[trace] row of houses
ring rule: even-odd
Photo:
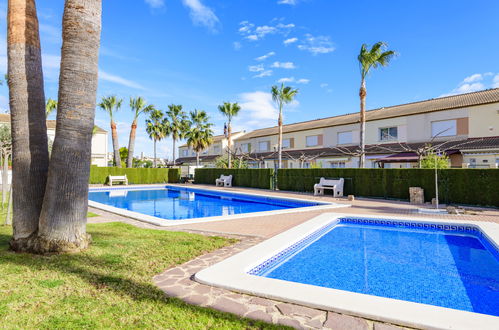
[[[421,148],[429,144],[437,147],[448,155],[452,167],[488,168],[497,168],[499,163],[499,88],[476,92],[444,97],[370,110],[366,114],[366,167],[403,168],[417,167]],[[316,166],[326,168],[359,167],[358,153],[360,140],[359,113],[352,113],[343,115],[283,125],[283,168],[296,168]],[[274,126],[247,132],[243,131],[232,134],[233,145],[229,147],[235,154],[247,160],[251,168],[273,168],[277,161],[278,127]],[[212,145],[200,155],[201,165],[214,167],[215,159],[228,152],[229,145],[225,135],[215,136]],[[176,162],[191,165],[196,164],[196,154],[185,144],[179,147],[179,157]]]

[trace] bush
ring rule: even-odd
[[[409,200],[409,187],[423,187],[425,194],[425,200],[430,201],[435,197],[434,170],[430,169],[363,169],[345,168],[343,169],[279,169],[278,174],[278,185],[280,190],[301,191],[313,191],[313,185],[319,181],[320,177],[345,179],[344,195],[352,194],[357,196],[404,200]],[[439,179],[439,199],[441,203],[490,206],[499,207],[499,195],[497,191],[497,184],[499,180],[499,170],[495,169],[443,169],[438,171]]]
[[[143,184],[166,183],[179,183],[180,173],[179,169],[153,168],[128,168],[106,167],[102,167],[92,166],[90,173],[90,184],[106,184],[109,175],[127,175],[130,184]]]
[[[271,182],[273,175],[273,169],[231,169],[209,168],[199,168],[195,170],[195,184],[214,184],[216,179],[223,175],[233,175],[232,184],[233,186],[246,187],[269,189],[271,188]]]

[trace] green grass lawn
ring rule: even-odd
[[[91,212],[87,212],[87,218],[98,217],[99,215],[95,213]]]
[[[222,328],[275,328],[275,326],[236,317],[232,315],[186,304],[176,298],[167,298],[152,282],[152,277],[170,267],[231,243],[228,239],[137,228],[123,223],[88,224],[88,231],[94,239],[91,247],[84,253],[46,256],[19,254],[8,251],[8,244],[11,234],[11,227],[0,225],[0,325],[1,329],[38,328],[161,328],[165,329]]]

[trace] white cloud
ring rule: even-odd
[[[290,23],[288,24],[279,23],[275,25],[273,24],[268,25],[256,26],[248,21],[242,21],[238,30],[239,34],[243,35],[245,39],[252,41],[256,41],[264,38],[268,35],[275,34],[280,34],[287,35],[291,29],[295,28],[295,24]],[[276,21],[272,20],[272,23]]]
[[[236,51],[241,49],[242,47],[241,43],[236,41],[237,42],[233,42],[233,47],[235,51],[236,49]]]
[[[499,74],[497,74],[493,79],[493,88],[499,88]]]
[[[278,4],[296,5],[298,2],[298,0],[278,0]]]
[[[294,43],[298,41],[298,38],[294,37],[292,38],[290,38],[283,41],[284,45],[288,45]]]
[[[101,70],[99,70],[99,79],[106,81],[115,83],[124,86],[132,88],[141,90],[145,90],[145,88],[139,84],[130,80],[126,79],[122,77],[105,72]]]
[[[42,46],[44,42],[48,42],[58,44],[62,42],[62,32],[60,27],[58,27],[47,24],[40,23],[39,26],[40,33],[40,37],[42,41]]]
[[[262,64],[258,64],[260,65],[252,65],[248,67],[248,70],[251,72],[259,72],[264,71],[264,65]]]
[[[206,27],[212,31],[216,31],[216,26],[218,25],[219,21],[218,17],[214,14],[213,10],[206,6],[199,0],[182,0],[183,4],[190,9],[190,15],[191,19],[195,25],[198,25]]]
[[[245,129],[252,129],[271,126],[277,124],[278,111],[273,103],[271,93],[260,91],[244,93],[239,95],[239,104],[241,107],[240,115],[236,118],[236,126],[239,122],[241,127],[245,127]]]
[[[323,89],[328,93],[330,93],[333,91],[330,87],[329,89],[329,84],[327,83],[321,83],[320,86]]]
[[[250,40],[251,41],[256,41],[258,40],[258,36],[256,35],[248,35],[247,37],[246,35],[246,39]]]
[[[315,37],[310,34],[306,34],[305,39],[299,46],[298,44],[298,49],[310,52],[314,55],[323,54],[329,53],[334,51],[335,49],[332,42],[331,43],[330,37],[326,36],[319,36]]]
[[[295,69],[296,67],[294,63],[292,62],[280,62],[276,61],[270,66],[273,68],[291,69]]]
[[[152,8],[161,8],[165,5],[164,0],[145,0],[146,3]]]
[[[261,78],[270,76],[274,73],[273,72],[272,70],[267,70],[263,71],[257,75],[253,76],[253,78]]]
[[[273,52],[270,52],[262,56],[255,58],[256,61],[263,61],[270,57],[274,56],[276,53],[272,51]]]
[[[307,84],[311,81],[308,79],[303,78],[299,79],[295,79],[294,77],[286,77],[278,80],[278,83],[290,83],[294,82],[298,84]]]
[[[462,81],[465,83],[471,83],[483,80],[483,78],[482,74],[477,73],[467,77]]]
[[[298,79],[296,82],[299,84],[307,84],[311,81],[309,79],[301,78],[303,79]]]

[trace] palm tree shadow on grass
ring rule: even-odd
[[[207,316],[214,316],[226,320],[235,319],[233,315],[213,310],[205,307],[201,307],[190,305],[177,298],[167,297],[161,290],[151,283],[142,283],[132,279],[121,276],[108,274],[115,272],[100,273],[83,266],[86,265],[91,265],[95,268],[100,265],[111,267],[116,271],[123,271],[134,272],[134,267],[126,262],[126,258],[122,258],[123,262],[110,265],[105,256],[95,257],[83,254],[70,254],[46,256],[34,255],[22,253],[16,253],[8,251],[8,243],[11,237],[8,235],[0,235],[0,266],[8,264],[18,266],[28,267],[35,273],[38,271],[50,271],[75,275],[99,290],[109,289],[120,295],[126,295],[136,301],[162,302],[166,304],[185,309],[189,312],[196,313],[202,313]],[[262,327],[264,324],[260,322],[247,319],[250,325]]]

